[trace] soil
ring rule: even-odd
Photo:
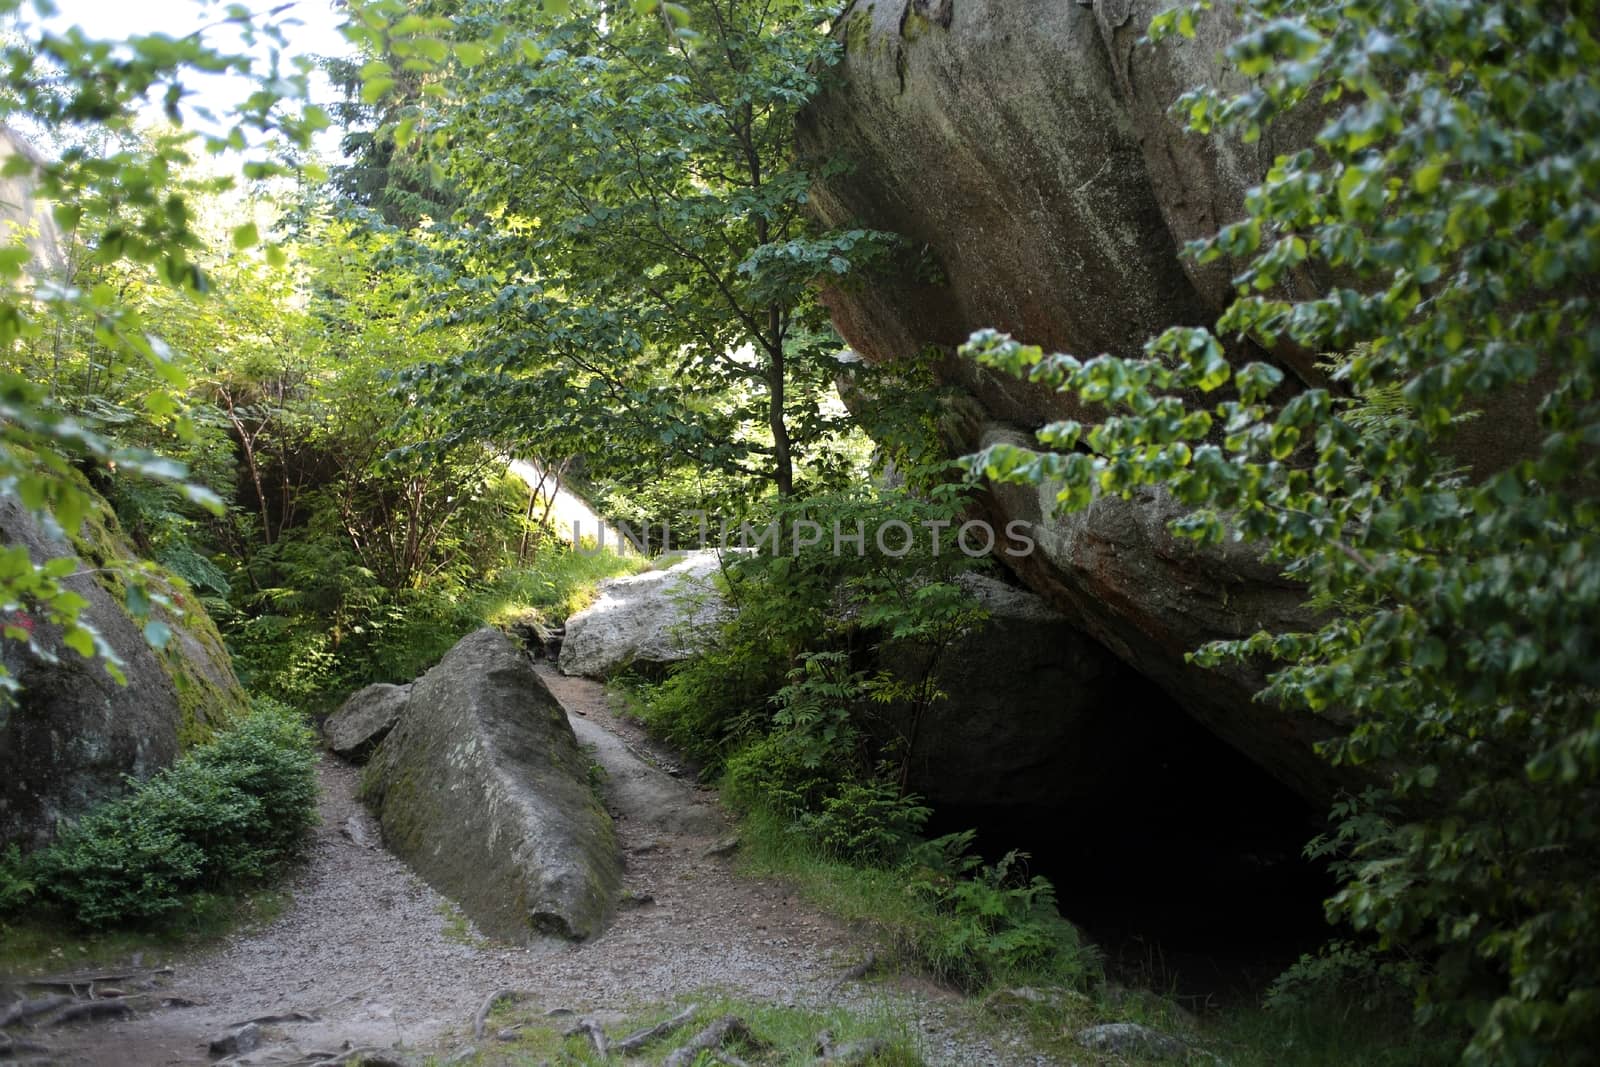
[[[982,1039],[958,1033],[959,1002],[951,994],[910,983],[888,988],[839,980],[872,949],[868,940],[804,904],[780,883],[738,875],[729,854],[732,832],[712,794],[675,773],[670,757],[613,712],[599,683],[563,677],[542,664],[541,672],[604,772],[600,785],[615,818],[627,865],[623,909],[604,934],[583,945],[547,940],[525,948],[495,943],[480,936],[452,905],[382,847],[378,827],[356,798],[359,770],[325,755],[319,767],[321,820],[307,862],[291,882],[292,903],[273,922],[234,934],[221,946],[173,961],[172,974],[161,977],[161,995],[191,1004],[33,1036],[51,1045],[50,1062],[128,1067],[215,1062],[206,1045],[247,1020],[300,1013],[307,1020],[263,1023],[263,1046],[228,1063],[285,1065],[322,1052],[365,1046],[444,1056],[467,1042],[479,1005],[495,989],[525,990],[538,1010],[565,1008],[605,1018],[638,1006],[708,990],[780,1005],[884,1004],[915,1025],[929,1064],[1015,1064],[1033,1061],[1016,1050],[998,1051]]]

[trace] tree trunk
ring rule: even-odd
[[[773,343],[769,345],[770,363],[769,386],[769,426],[773,437],[774,481],[780,496],[793,495],[793,466],[789,436],[785,416],[785,365],[780,307],[774,305],[769,308],[768,324]]]

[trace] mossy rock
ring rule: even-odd
[[[377,748],[363,776],[362,795],[378,815],[387,847],[409,862],[426,881],[454,900],[486,934],[519,944],[545,934],[580,940],[598,934],[614,910],[621,883],[621,860],[611,821],[589,785],[588,764],[564,712],[522,651],[497,630],[483,629],[462,640],[436,667],[414,683],[401,718]]]
[[[121,660],[127,684],[118,684],[101,660],[88,660],[63,647],[60,628],[35,620],[33,635],[38,652],[12,640],[0,645],[0,659],[21,688],[13,705],[0,708],[0,845],[16,842],[29,849],[49,842],[58,823],[124,790],[126,777],[141,779],[168,765],[185,747],[208,739],[216,729],[246,712],[249,706],[218,631],[187,584],[163,569],[138,558],[107,503],[94,495],[94,506],[81,527],[64,538],[50,534],[15,498],[0,499],[0,537],[7,543],[25,545],[36,564],[55,558],[77,557],[81,572],[63,582],[89,602],[81,617],[97,630]],[[144,639],[144,621],[133,618],[126,607],[129,578],[133,575],[172,602],[172,609],[158,606],[151,616],[169,626],[172,635],[163,648],[155,649]],[[85,480],[75,488],[92,493]]]

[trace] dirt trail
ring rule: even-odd
[[[314,1051],[366,1045],[449,1052],[491,990],[528,990],[539,1007],[606,1013],[711,988],[772,1003],[811,1005],[889,995],[922,1029],[928,1063],[1018,1063],[951,1035],[945,1017],[949,999],[929,992],[884,993],[855,986],[834,990],[841,972],[865,955],[868,947],[837,923],[804,905],[778,884],[737,876],[729,859],[712,853],[730,831],[710,794],[652,764],[666,761],[633,726],[612,715],[602,686],[540,669],[605,774],[604,789],[627,861],[624,909],[603,935],[581,946],[551,941],[516,949],[479,937],[448,902],[379,845],[379,829],[354,796],[360,772],[326,756],[320,764],[322,821],[306,865],[291,883],[293,902],[273,923],[235,935],[220,947],[179,960],[164,992],[195,1004],[48,1036],[58,1063],[131,1067],[212,1062],[205,1043],[246,1019],[302,1012],[313,1020],[266,1025],[267,1045],[230,1063],[291,1063]]]

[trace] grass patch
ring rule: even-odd
[[[1052,899],[1034,899],[1038,890],[1025,883],[990,883],[985,876],[998,868],[955,872],[945,863],[933,868],[914,860],[894,866],[859,864],[833,858],[784,819],[760,808],[751,810],[741,823],[742,865],[747,874],[782,878],[814,905],[846,921],[872,930],[902,965],[971,992],[999,984],[1037,984],[1082,988],[1099,981],[1099,971],[1094,951],[1079,941],[1074,927],[1055,916]]]
[[[673,1017],[692,1004],[697,1007],[692,1019],[670,1034],[652,1042],[628,1062],[659,1064],[706,1026],[725,1015],[739,1015],[764,1046],[734,1043],[727,1049],[749,1063],[772,1067],[816,1064],[818,1036],[826,1030],[839,1045],[872,1038],[885,1043],[881,1053],[860,1063],[877,1067],[914,1067],[924,1062],[918,1051],[918,1039],[903,1016],[898,1018],[886,1004],[863,1012],[834,1007],[814,1009],[764,1004],[710,993],[642,1007],[603,1027],[612,1043],[634,1032]],[[474,1042],[480,1053],[462,1062],[487,1067],[531,1067],[536,1064],[601,1065],[617,1063],[617,1059],[601,1060],[588,1035],[564,1036],[578,1016],[547,1017],[527,1006],[500,1006],[490,1015],[489,1033],[515,1028],[517,1039],[507,1042]]]
[[[1363,1010],[1358,1004],[1334,1001],[1292,1009],[1273,1009],[1245,1006],[1228,1009],[1205,1021],[1204,1029],[1215,1050],[1235,1067],[1324,1067],[1330,1063],[1354,1067],[1438,1067],[1459,1062],[1461,1042],[1443,1035],[1418,1032],[1408,1011],[1372,1012]]]
[[[67,919],[47,914],[14,916],[0,923],[0,974],[21,977],[120,966],[139,954],[143,966],[160,966],[186,951],[210,945],[235,932],[265,925],[283,913],[292,899],[289,894],[275,888],[240,894],[194,894],[186,908],[155,926],[88,931]]]
[[[590,605],[595,598],[597,585],[602,579],[638,573],[649,568],[651,561],[638,555],[622,556],[608,550],[585,554],[574,551],[548,548],[529,567],[505,571],[487,587],[474,606],[489,625],[503,626],[533,613],[543,622],[561,621]]]
[[[437,905],[436,910],[443,920],[441,933],[447,939],[466,946],[480,949],[490,947],[490,943],[474,931],[469,920],[454,902],[444,899]]]

